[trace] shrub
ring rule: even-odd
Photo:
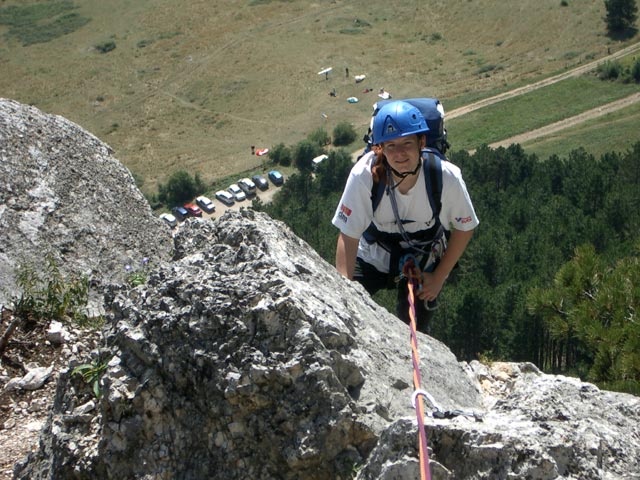
[[[80,375],[86,384],[90,385],[92,392],[96,398],[100,399],[102,392],[101,393],[99,381],[102,375],[107,368],[108,364],[95,358],[91,363],[80,365],[73,369],[72,375]]]
[[[611,62],[609,61],[604,64],[598,67],[598,75],[600,79],[607,80],[614,80],[620,77],[623,71],[623,67],[619,62],[615,61]]]
[[[339,146],[343,146],[348,145],[355,141],[357,137],[357,134],[354,128],[350,123],[346,122],[342,122],[337,124],[333,131],[333,141],[334,145]]]
[[[322,148],[308,140],[305,140],[300,142],[295,146],[293,155],[296,167],[301,171],[311,171],[312,167],[312,160],[323,152]]]
[[[322,147],[332,142],[327,132],[324,128],[320,127],[310,134],[309,134],[307,138],[309,141]]]
[[[95,46],[95,48],[98,52],[103,53],[107,53],[115,49],[117,47],[116,46],[115,42],[111,41],[107,41],[107,42],[102,43]]]
[[[290,148],[286,146],[282,143],[276,145],[271,149],[269,153],[269,157],[274,164],[278,164],[284,166],[290,166],[292,162],[292,156]]]
[[[83,323],[88,320],[87,316],[83,311],[88,302],[89,283],[87,277],[73,277],[68,280],[63,277],[52,255],[46,255],[44,273],[39,273],[31,263],[23,263],[16,270],[16,283],[21,292],[20,297],[14,297],[13,302],[14,315],[26,321],[59,320],[72,319],[79,323]]]
[[[639,59],[634,62],[634,63],[631,70],[631,76],[636,83],[640,83],[640,59]]]
[[[15,37],[21,42],[23,46],[27,46],[38,43],[44,43],[78,29],[90,21],[90,19],[68,11],[78,8],[70,0],[65,0],[17,6],[16,5],[0,8],[0,25],[8,25],[9,29],[7,33],[7,37]]]
[[[166,184],[159,183],[158,188],[159,193],[158,196],[159,200],[169,206],[173,206],[181,204],[191,199],[204,190],[205,186],[197,172],[193,178],[186,170],[180,170],[172,174]]]

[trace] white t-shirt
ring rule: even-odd
[[[373,181],[371,169],[376,157],[374,152],[369,152],[354,165],[349,176],[341,199],[332,222],[343,234],[353,238],[359,238],[358,257],[382,272],[388,272],[389,254],[378,242],[370,244],[361,237],[372,221],[380,232],[399,233],[389,196],[385,192],[374,214],[371,196]],[[467,231],[474,229],[479,223],[459,168],[448,161],[441,161],[443,176],[442,185],[440,221],[446,230],[453,229]],[[419,177],[414,186],[405,195],[395,189],[395,194],[400,218],[404,220],[403,225],[405,231],[409,233],[430,229],[436,222],[428,199],[423,167],[419,169]]]

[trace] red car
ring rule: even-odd
[[[200,208],[194,204],[192,203],[188,203],[184,205],[185,210],[186,209],[190,216],[198,217],[202,217],[202,212]]]

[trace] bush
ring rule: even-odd
[[[640,83],[640,59],[636,60],[632,67],[631,71],[631,75],[633,79],[636,83]]]
[[[112,41],[108,41],[97,45],[95,47],[98,52],[103,53],[107,53],[115,49],[116,48],[116,44]]]
[[[285,166],[290,166],[292,162],[292,156],[290,148],[286,146],[282,143],[276,145],[270,150],[269,155],[270,160],[275,164]]]
[[[307,138],[309,141],[322,147],[331,143],[331,140],[328,134],[324,128],[320,127],[310,134],[309,134]]]
[[[350,144],[354,142],[357,138],[357,134],[354,128],[350,123],[346,122],[342,122],[337,124],[333,132],[333,142],[335,146],[345,146]]]
[[[598,75],[600,79],[605,80],[613,80],[618,79],[621,75],[623,71],[622,65],[618,61],[610,62],[609,61],[604,64],[598,67]]]
[[[294,149],[294,155],[295,166],[301,171],[311,171],[313,158],[323,153],[322,148],[316,144],[313,143],[308,140],[304,140],[297,144]]]
[[[6,25],[10,27],[7,33],[7,37],[15,37],[21,42],[23,46],[27,46],[38,43],[44,43],[68,33],[75,31],[90,21],[90,19],[68,11],[78,8],[69,0],[63,0],[29,5],[15,6],[0,8],[0,25]]]
[[[179,205],[195,197],[201,192],[205,190],[205,186],[197,172],[193,178],[186,170],[180,170],[171,175],[166,184],[159,184],[158,187],[159,194],[158,195],[159,200],[169,206]]]

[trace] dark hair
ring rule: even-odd
[[[378,145],[372,146],[372,148],[376,155],[376,159],[373,165],[371,170],[374,183],[386,182],[386,157],[385,157],[381,147]]]

